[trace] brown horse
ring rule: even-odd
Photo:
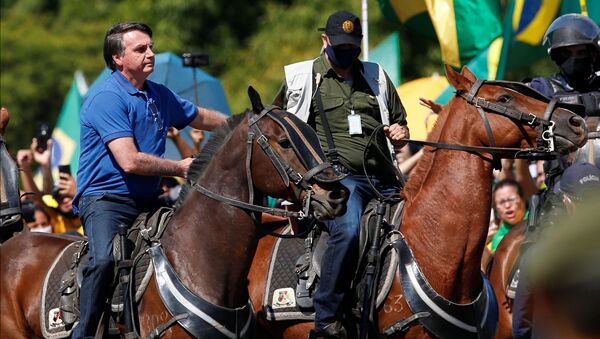
[[[195,181],[176,210],[161,240],[162,248],[171,266],[187,289],[174,291],[171,296],[190,292],[212,305],[212,309],[224,310],[235,316],[239,310],[248,310],[247,274],[259,239],[263,234],[258,223],[263,206],[254,205],[268,195],[306,204],[313,214],[322,218],[332,218],[343,210],[345,191],[337,182],[339,176],[324,159],[316,134],[297,118],[275,107],[264,108],[257,93],[251,87],[249,91],[254,113],[229,120],[229,124],[214,133],[209,143],[190,168],[189,178]],[[40,320],[40,299],[44,275],[57,254],[73,240],[55,236],[27,233],[18,235],[1,246],[1,262],[0,295],[1,315],[0,338],[24,338],[41,337]],[[138,306],[140,335],[145,338],[155,328],[173,318],[161,300],[157,286],[165,278],[157,279],[153,274],[154,283],[149,284]],[[252,331],[238,332],[238,327],[228,328],[226,323],[217,321],[222,314],[207,319],[217,323],[214,327],[191,324],[202,331],[195,336],[214,338],[216,333],[224,338],[239,335],[251,335]],[[189,333],[180,326],[182,320],[167,329],[163,337],[170,338],[190,337]],[[206,311],[192,307],[186,313],[191,317]],[[248,317],[239,321],[246,325]]]
[[[521,223],[510,230],[501,241],[494,253],[488,275],[499,305],[499,315],[498,330],[495,338],[512,338],[512,300],[507,293],[507,288],[510,282],[509,280],[513,269],[519,258],[521,246],[525,238],[525,232],[527,227],[527,223]]]
[[[477,337],[481,323],[468,324],[446,309],[473,302],[482,291],[481,258],[488,225],[491,200],[492,168],[491,152],[502,151],[497,148],[521,148],[542,147],[536,141],[544,129],[554,127],[553,139],[560,150],[573,150],[585,141],[585,125],[583,119],[563,107],[550,107],[551,122],[543,117],[550,104],[544,96],[519,83],[501,82],[481,82],[465,67],[460,74],[446,66],[448,81],[457,89],[457,94],[439,115],[436,125],[428,138],[431,142],[410,178],[403,193],[406,202],[400,230],[414,257],[415,264],[404,270],[405,261],[399,265],[405,273],[411,271],[410,280],[403,274],[396,273],[391,289],[384,303],[376,312],[375,320],[378,331],[388,337],[422,338],[435,336],[456,338]],[[270,238],[262,238],[249,275],[251,296],[260,324],[275,338],[305,338],[313,326],[310,322],[290,321],[268,322],[260,304],[264,295],[267,267],[274,240]],[[418,289],[412,280],[419,268],[430,286],[421,283]],[[422,302],[429,303],[429,317],[419,310]],[[472,146],[460,150],[439,143]],[[420,293],[425,293],[429,300],[419,299]],[[487,287],[487,296],[494,294]],[[484,316],[475,320],[486,320]],[[489,146],[497,146],[493,151]],[[413,287],[408,292],[406,286]]]

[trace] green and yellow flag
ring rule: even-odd
[[[456,67],[464,66],[483,51],[489,47],[490,43],[502,34],[501,9],[499,0],[379,0],[380,7],[386,18],[428,35],[432,26],[441,47],[443,62]]]
[[[79,143],[80,139],[80,109],[83,102],[83,92],[87,91],[87,87],[81,73],[76,73],[75,78],[64,100],[63,105],[52,135],[53,141],[53,167],[57,167],[60,164],[70,164],[73,177],[76,176],[78,170],[80,147]]]

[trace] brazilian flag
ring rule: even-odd
[[[384,16],[391,21],[404,25],[410,29],[427,36],[436,37],[441,47],[443,62],[458,68],[466,64],[486,50],[492,41],[502,35],[501,9],[499,0],[379,0],[380,7]]]

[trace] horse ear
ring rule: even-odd
[[[248,94],[252,105],[252,109],[256,115],[257,114],[259,113],[264,109],[264,105],[262,103],[259,93],[251,86],[249,86],[248,89]]]
[[[461,74],[468,79],[473,83],[477,80],[477,78],[473,72],[466,66],[464,66],[461,71]]]
[[[473,81],[466,76],[461,73],[456,72],[449,64],[445,64],[446,76],[450,84],[458,91],[469,91],[474,81]],[[473,74],[469,71],[468,71],[471,75]],[[464,68],[463,71],[464,73]]]

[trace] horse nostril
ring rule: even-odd
[[[584,119],[578,116],[574,116],[569,119],[569,124],[572,126],[577,127],[581,127],[584,123]]]
[[[328,197],[327,197],[330,202],[337,204],[341,204],[346,200],[347,194],[346,190],[344,189],[336,189],[338,190],[333,190],[328,193]]]

